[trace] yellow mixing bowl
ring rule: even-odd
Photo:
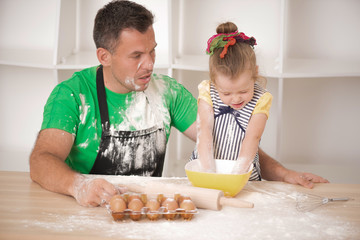
[[[205,188],[217,189],[223,191],[225,196],[229,196],[232,197],[238,194],[246,184],[250,178],[253,166],[251,165],[250,169],[247,173],[241,174],[230,174],[236,161],[232,160],[215,160],[216,164],[216,173],[210,173],[198,171],[200,170],[199,160],[195,159],[195,160],[188,162],[185,166],[185,171],[189,180],[193,186]]]

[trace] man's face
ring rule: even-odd
[[[151,25],[145,33],[141,33],[134,29],[126,29],[122,31],[119,42],[114,51],[110,56],[111,60],[110,68],[110,72],[105,80],[105,85],[111,90],[118,93],[127,93],[133,91],[143,91],[148,87],[151,77],[155,60],[155,48],[157,44],[155,40],[155,33]]]

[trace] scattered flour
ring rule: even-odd
[[[41,220],[27,219],[25,214],[22,224],[29,228],[47,229],[64,234],[70,234],[75,231],[102,237],[108,237],[132,239],[197,239],[201,240],[224,239],[317,239],[359,239],[360,227],[354,223],[346,222],[339,218],[332,218],[327,215],[327,209],[323,208],[313,212],[303,213],[296,211],[293,198],[297,193],[283,185],[278,189],[267,189],[262,192],[257,191],[249,182],[243,195],[244,199],[251,200],[256,206],[252,209],[240,209],[225,207],[220,211],[215,211],[200,209],[198,214],[190,221],[184,221],[180,219],[169,221],[163,219],[153,222],[146,219],[136,222],[129,219],[119,222],[115,222],[105,208],[86,208],[69,216],[60,212],[43,212]],[[139,177],[127,177],[127,182],[117,181],[115,177],[106,178],[113,183],[139,183]],[[187,181],[182,178],[171,178],[172,183],[183,183]]]

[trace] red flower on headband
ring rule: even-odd
[[[234,45],[236,44],[236,40],[233,36],[231,37],[227,37],[222,40],[229,40],[227,44],[225,45],[223,50],[220,55],[220,58],[224,58],[228,50],[228,48],[230,45]]]
[[[222,33],[214,35],[207,41],[207,45],[208,45],[206,50],[207,54],[212,55],[214,50],[214,49],[223,47],[224,48],[222,52],[220,58],[224,58],[228,50],[228,47],[235,44],[237,42],[242,42],[248,44],[252,47],[254,47],[254,45],[257,45],[256,40],[254,37],[250,37],[246,36],[243,32],[238,33],[236,30],[235,32],[226,34]]]

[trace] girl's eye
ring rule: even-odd
[[[229,93],[223,93],[224,96],[229,96],[231,94]]]

